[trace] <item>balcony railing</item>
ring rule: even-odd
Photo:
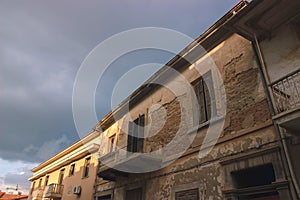
[[[134,153],[144,153],[142,152],[131,152],[127,151],[127,146],[123,146],[125,147],[122,147],[113,151],[103,155],[99,155],[100,161],[102,162],[104,161],[106,163],[114,163],[116,164],[123,163],[123,161],[127,161],[135,155],[137,155]]]
[[[57,184],[51,184],[47,186],[46,186],[44,194],[44,198],[60,198],[62,197],[63,189],[63,185]]]
[[[101,177],[106,180],[110,180],[113,181],[119,176],[127,177],[130,172],[128,172],[128,169],[136,169],[138,174],[139,168],[142,168],[141,172],[142,171],[151,171],[152,167],[157,167],[161,166],[161,162],[162,162],[160,157],[152,155],[140,154],[139,152],[131,153],[127,151],[127,147],[126,146],[122,148],[109,153],[105,155],[100,155],[99,158],[99,163],[98,176]],[[150,166],[149,170],[146,169]]]
[[[276,112],[277,114],[297,108],[300,104],[300,67],[299,69],[293,72],[286,75],[270,85],[273,95],[275,103],[276,108]]]

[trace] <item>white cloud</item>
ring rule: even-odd
[[[38,164],[36,163],[27,163],[19,161],[10,161],[4,160],[0,158],[0,167],[1,171],[0,182],[0,190],[4,191],[5,192],[8,187],[15,188],[18,184],[19,191],[20,191],[24,194],[28,194],[28,191],[30,187],[30,183],[27,179],[31,176],[32,176],[32,172],[30,170]]]
[[[14,188],[18,185],[19,190],[24,194],[28,194],[30,186],[30,181],[29,183],[28,178],[32,176],[32,172],[30,170],[38,165],[40,163],[28,163],[21,161],[14,161],[4,160],[0,158],[0,168],[1,172],[0,181],[0,190],[4,191],[8,188]],[[47,141],[39,148],[33,145],[32,144],[25,148],[24,152],[42,160],[45,160],[49,158],[60,151],[64,146],[70,142],[68,138],[64,134],[60,138]]]

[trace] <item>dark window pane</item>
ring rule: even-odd
[[[72,164],[70,167],[69,176],[70,176],[74,175],[75,169],[75,164]]]
[[[46,176],[45,181],[45,186],[47,186],[48,185],[49,177],[50,176]]]
[[[58,184],[60,184],[61,185],[63,181],[64,177],[64,173],[65,169],[62,169],[60,172]]]
[[[134,122],[133,124],[133,122],[129,122],[128,127],[128,132],[127,147],[127,151],[129,152],[133,152],[133,135],[132,137],[133,133]]]
[[[127,147],[127,151],[132,152],[142,152],[143,150],[143,146],[144,140],[143,135],[144,137],[144,131],[145,117],[146,116],[142,115],[133,122],[129,122],[128,127],[128,134]]]
[[[86,158],[85,163],[84,173],[83,177],[88,177],[89,173],[90,163],[90,159],[92,158],[88,157],[90,158]]]
[[[127,190],[126,193],[126,198],[124,199],[129,200],[142,200],[142,188],[138,188],[138,189],[131,190]]]
[[[232,176],[234,185],[237,188],[242,188],[258,186],[266,185],[270,184],[276,180],[275,175],[274,169],[272,164],[268,164],[260,166],[232,172]]]
[[[111,200],[111,195],[107,195],[99,197],[98,198],[97,200]]]

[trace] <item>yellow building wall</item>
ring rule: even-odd
[[[60,171],[65,168],[64,177],[62,184],[64,187],[63,191],[62,200],[85,200],[92,199],[94,192],[94,185],[97,171],[98,159],[97,153],[93,154],[89,155],[63,166],[56,170],[47,174],[32,181],[31,188],[33,187],[33,182],[35,182],[35,186],[34,189],[37,189],[39,186],[39,181],[42,177],[42,182],[41,187],[45,186],[45,182],[46,176],[49,176],[48,185],[52,183],[58,183],[59,179]],[[83,177],[85,165],[86,158],[90,157],[91,159],[90,161],[89,174],[87,177]],[[81,194],[79,195],[73,194],[73,190],[75,186],[81,186]],[[75,164],[75,168],[74,175],[69,176],[70,169],[72,164]]]

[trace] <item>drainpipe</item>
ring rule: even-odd
[[[254,35],[254,45],[253,43],[254,50],[258,59],[258,65],[259,73],[261,74],[263,86],[266,94],[266,96],[268,103],[272,116],[276,115],[275,114],[275,111],[274,106],[271,100],[271,96],[266,79],[266,68],[263,56],[262,55],[261,49],[256,35]],[[283,148],[284,153],[283,155],[286,161],[289,173],[290,173],[290,177],[292,180],[294,188],[296,191],[298,198],[300,198],[300,191],[293,168],[291,160],[288,151],[286,140],[286,138],[280,129],[278,124],[273,120],[272,120],[275,127],[275,129],[280,138],[281,144]]]

